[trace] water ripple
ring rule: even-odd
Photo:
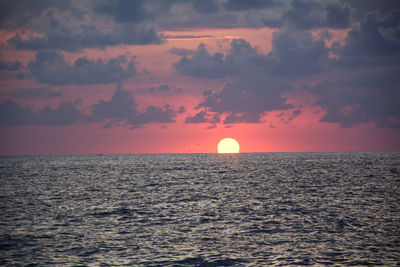
[[[66,156],[0,157],[0,265],[79,265],[194,266],[329,265],[400,265],[400,152],[387,153],[282,153],[219,155],[207,154]]]

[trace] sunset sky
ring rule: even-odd
[[[215,153],[218,141],[225,137],[235,138],[240,144],[241,152],[313,151],[369,151],[400,150],[400,2],[379,0],[329,1],[228,0],[62,1],[0,0],[0,155],[125,153]]]

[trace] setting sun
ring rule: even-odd
[[[218,148],[217,146],[218,153],[239,153],[240,148],[239,144],[235,139],[231,138],[223,138],[218,144]]]

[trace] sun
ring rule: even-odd
[[[218,148],[217,146],[218,153],[239,153],[240,148],[239,144],[235,139],[231,138],[223,138],[218,144]]]

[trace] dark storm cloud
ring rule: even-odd
[[[57,108],[53,109],[49,106],[47,106],[38,111],[35,116],[38,124],[41,125],[51,126],[70,125],[78,123],[81,119],[82,115],[80,111],[77,107],[81,102],[80,100],[76,100],[74,103],[70,101],[65,101],[61,102]]]
[[[176,70],[181,74],[189,76],[214,79],[215,78],[222,78],[239,73],[247,67],[251,65],[251,60],[256,61],[260,59],[259,61],[264,61],[264,56],[257,54],[257,51],[248,43],[244,40],[240,39],[231,41],[231,48],[228,54],[225,56],[221,53],[210,54],[207,50],[204,44],[200,44],[197,49],[191,53],[187,52],[183,53],[172,51],[172,53],[185,55],[180,60],[173,65]],[[190,57],[187,55],[193,55]]]
[[[346,69],[348,71],[356,72],[363,69],[371,69],[375,68],[386,69],[400,68],[400,10],[395,10],[382,17],[378,12],[369,13],[358,25],[354,25],[345,38],[343,46],[336,42],[332,46],[332,53],[337,57],[332,62],[331,67],[340,70]]]
[[[31,30],[41,34],[40,36],[32,34],[27,38],[15,33],[15,36],[7,40],[7,44],[16,49],[33,50],[58,49],[70,51],[78,51],[87,48],[103,48],[106,46],[113,46],[123,44],[131,45],[160,43],[161,41],[158,35],[152,27],[144,25],[126,24],[116,25],[111,29],[100,29],[98,25],[87,16],[77,16],[70,11],[62,11],[56,8],[49,8],[44,10],[40,17],[33,18],[31,24]]]
[[[394,10],[383,17],[377,12],[367,14],[363,20],[349,31],[342,46],[338,43],[332,44],[332,51],[337,57],[329,60],[329,67],[337,71],[345,71],[354,77],[346,80],[331,82],[327,81],[321,82],[312,88],[312,92],[317,94],[320,98],[314,103],[326,112],[320,120],[322,122],[338,123],[342,127],[348,128],[362,123],[373,122],[380,128],[400,128],[400,96],[399,92],[400,84],[399,74],[400,68],[400,14],[399,10]]]
[[[338,1],[319,1],[297,0],[291,2],[291,7],[283,16],[283,20],[292,27],[304,29],[323,28],[333,28],[342,29],[350,26],[351,11],[349,6],[341,3]]]
[[[273,27],[289,24],[305,29],[325,27],[336,28],[344,28],[350,26],[350,7],[346,4],[334,0],[328,1],[315,0],[309,1],[300,1],[254,0],[250,1],[244,0],[230,0],[226,1],[206,0],[180,1],[137,1],[120,0],[101,2],[94,5],[95,12],[109,16],[119,23],[139,23],[152,21],[157,23],[160,27],[190,27],[231,27],[239,26],[252,27],[260,27],[262,24]],[[267,12],[274,9],[273,13]]]
[[[210,114],[203,110],[201,111],[192,116],[188,116],[185,120],[185,123],[190,124],[204,123],[206,122],[215,124],[220,122],[220,119],[218,115],[216,114]]]
[[[273,51],[265,55],[260,53],[247,42],[242,39],[236,39],[231,42],[231,47],[226,57],[221,53],[210,54],[207,50],[204,44],[201,44],[191,57],[187,56],[190,53],[186,53],[179,61],[174,64],[174,68],[179,72],[184,75],[205,78],[222,78],[228,76],[250,77],[256,74],[285,76],[294,77],[318,73],[323,71],[328,61],[329,50],[325,45],[323,40],[314,40],[310,32],[303,32],[283,31],[273,37]]]
[[[185,120],[185,123],[203,123],[208,122],[207,113],[208,112],[202,111],[201,111],[196,114],[192,116],[188,116]]]
[[[158,90],[161,91],[165,92],[170,90],[170,87],[167,85],[160,85],[162,86],[158,87]]]
[[[91,121],[108,121],[108,126],[121,124],[126,127],[135,128],[141,127],[143,124],[156,123],[170,123],[175,121],[174,119],[178,113],[183,112],[182,107],[177,111],[171,105],[164,105],[163,107],[151,106],[146,107],[144,110],[139,110],[132,96],[131,92],[123,89],[121,85],[118,85],[114,94],[110,100],[101,100],[96,104],[93,105],[91,109],[91,113],[88,118]]]
[[[63,92],[60,90],[51,90],[50,88],[44,87],[40,87],[36,88],[20,89],[19,89],[15,91],[14,95],[17,97],[34,98],[41,98],[58,97],[63,95]]]
[[[0,125],[5,126],[33,125],[50,126],[55,126],[70,125],[78,123],[81,119],[82,115],[77,106],[80,104],[80,100],[78,98],[75,102],[67,101],[63,101],[59,104],[57,108],[51,108],[50,106],[46,106],[37,111],[33,111],[30,107],[22,107],[17,103],[11,100],[7,100],[1,103],[0,104]]]
[[[203,100],[196,108],[218,115],[225,115],[224,124],[241,123],[260,123],[262,117],[269,111],[291,109],[295,106],[286,103],[286,99],[281,95],[292,90],[286,81],[291,81],[299,77],[323,72],[329,60],[328,54],[329,50],[322,40],[314,40],[309,32],[301,32],[283,31],[273,37],[273,51],[268,54],[261,54],[245,40],[240,39],[232,41],[230,50],[226,56],[220,53],[210,54],[206,49],[204,45],[200,45],[191,57],[183,56],[174,66],[177,71],[184,75],[205,78],[228,78],[232,80],[220,92],[206,91]],[[206,122],[205,113],[199,113],[193,117],[188,117],[187,122]]]
[[[289,112],[282,112],[276,116],[276,117],[280,119],[280,122],[284,124],[288,124],[295,118],[301,114],[303,112],[299,109],[294,109],[296,110],[292,110]],[[273,126],[272,124],[270,125]],[[270,127],[272,128],[274,127]]]
[[[45,9],[50,8],[56,8],[60,10],[70,10],[74,12],[79,12],[79,10],[73,5],[71,1],[67,0],[62,1],[42,0],[37,0],[33,1],[29,0],[0,0],[0,28],[10,30],[26,26],[31,22],[32,18],[39,17]]]
[[[194,10],[195,10],[200,13],[205,14],[217,12],[220,8],[219,2],[214,0],[193,0],[192,3]]]
[[[169,123],[174,122],[175,117],[185,111],[183,106],[178,109],[166,104],[161,107],[151,105],[140,111],[132,96],[131,92],[124,90],[120,84],[110,100],[102,100],[90,107],[90,113],[87,115],[80,111],[81,100],[77,98],[74,102],[70,101],[62,101],[55,109],[48,105],[36,111],[27,106],[24,107],[12,100],[7,100],[0,103],[0,126],[7,126],[31,125],[54,126],[70,125],[79,123],[102,122],[106,123],[104,128],[110,128],[116,126],[124,126],[132,129],[141,127],[145,124],[156,123]],[[44,90],[35,90],[39,92]]]
[[[380,128],[400,128],[400,79],[397,71],[393,71],[382,73],[370,73],[359,76],[349,80],[332,82],[327,81],[321,82],[312,88],[313,92],[320,96],[321,98],[315,103],[326,111],[325,115],[321,119],[322,122],[339,123],[341,126],[346,128],[366,122],[374,122]]]
[[[376,11],[380,12],[384,16],[394,10],[399,9],[399,1],[397,0],[378,0],[380,1],[372,0],[346,0],[342,1],[342,2],[346,3],[352,7],[352,15],[355,21],[360,20],[361,20],[369,13]]]
[[[303,29],[326,28],[342,29],[350,26],[351,11],[350,4],[356,9],[363,4],[356,2],[345,2],[333,0],[328,1],[314,0],[307,1],[303,0],[291,1],[261,0],[248,1],[244,0],[215,1],[211,0],[179,1],[181,0],[149,1],[138,0],[132,1],[127,0],[109,1],[86,1],[82,2],[68,1],[31,1],[18,0],[0,2],[0,24],[2,29],[8,30],[23,29],[24,36],[17,34],[5,41],[11,48],[36,51],[48,49],[55,49],[69,51],[80,51],[86,48],[103,48],[107,46],[158,44],[162,43],[164,37],[158,34],[156,30],[165,29],[211,27],[221,28],[244,27],[288,27],[296,29]]]
[[[155,122],[158,123],[170,123],[175,122],[174,118],[176,117],[177,113],[177,111],[173,109],[173,107],[169,105],[165,105],[162,107],[152,106],[146,107],[144,111],[139,111],[136,116],[133,117],[128,120],[128,123],[133,125],[136,126]]]
[[[57,51],[41,51],[43,52],[36,52],[35,59],[29,62],[28,69],[33,77],[39,82],[42,83],[58,85],[71,84],[95,84],[119,82],[135,76],[137,72],[133,61],[128,62],[124,55],[106,61],[100,60],[90,60],[85,57],[80,57],[71,65],[65,61],[63,54]],[[126,64],[125,69],[122,65]]]
[[[359,57],[370,58],[400,56],[400,10],[396,10],[384,17],[381,17],[379,13],[375,12],[369,14],[362,20],[360,24],[353,27],[351,31],[349,31],[346,37],[344,46],[341,48],[337,43],[336,46],[339,46],[335,51],[339,56],[347,58],[355,58]]]
[[[261,122],[261,118],[266,112],[276,110],[281,110],[293,108],[293,105],[285,103],[286,99],[281,96],[281,93],[291,89],[286,85],[263,80],[263,82],[257,81],[249,82],[251,81],[238,81],[226,84],[224,88],[218,92],[214,92],[210,90],[204,92],[203,97],[203,101],[195,108],[200,109],[204,108],[208,112],[218,115],[226,115],[225,119],[223,122],[224,124],[239,123],[257,123]],[[199,119],[201,118],[199,114]]]
[[[259,20],[266,26],[273,27],[288,26],[292,28],[306,29],[323,28],[343,29],[350,26],[351,18],[351,9],[348,4],[333,0],[332,1],[310,0],[281,1],[271,0],[257,0],[253,1],[233,0],[228,0],[225,7],[229,11],[235,11],[258,17],[251,20],[239,20],[248,27],[257,27],[261,26],[250,22]],[[274,13],[264,12],[269,10],[274,10]]]
[[[0,55],[0,71],[4,70],[9,71],[16,71],[22,69],[23,67],[22,63],[19,61],[8,62],[3,60]]]
[[[183,75],[199,77],[208,78],[220,78],[224,77],[228,74],[229,70],[222,53],[216,53],[212,55],[207,51],[204,44],[201,44],[195,52],[194,50],[193,57],[189,58],[185,56],[178,61],[178,62],[174,64],[174,68]]]
[[[348,27],[348,20],[343,24],[332,19],[342,15],[348,19],[348,6],[333,2],[324,3],[316,1],[298,2],[292,5],[317,5],[313,9],[318,10],[318,6],[323,5],[326,12],[315,16],[323,16],[324,21],[320,20],[313,24],[307,25],[307,21],[297,21],[297,26],[283,28],[274,35],[271,52],[263,55],[244,40],[233,40],[230,49],[226,55],[219,53],[209,53],[204,45],[200,45],[196,51],[180,51],[176,49],[172,52],[182,57],[174,66],[177,71],[184,75],[209,79],[222,78],[231,80],[221,91],[206,91],[203,99],[197,107],[200,112],[187,118],[187,122],[208,122],[206,114],[225,115],[224,123],[253,123],[260,122],[263,115],[269,111],[291,109],[295,107],[286,103],[281,94],[289,91],[290,86],[284,86],[284,81],[291,83],[305,76],[319,74],[328,75],[330,71],[341,72],[345,71],[355,78],[329,84],[320,83],[311,90],[315,93],[318,88],[319,99],[314,103],[326,112],[321,119],[322,122],[338,123],[343,127],[350,127],[366,122],[373,122],[380,128],[398,128],[400,124],[400,98],[399,93],[400,83],[397,77],[399,72],[400,40],[399,26],[400,22],[400,11],[394,11],[382,16],[376,12],[368,14],[360,23],[353,26],[342,44],[334,43],[331,48],[326,46],[324,39],[330,37],[322,34],[318,39],[307,30],[295,30],[295,28],[311,29],[321,25],[332,28]],[[301,110],[297,109],[293,111],[285,121],[287,123],[300,114]],[[292,21],[296,20],[296,16],[291,16]],[[302,9],[298,6],[297,10],[301,13]],[[367,71],[369,75],[361,74]],[[276,81],[273,86],[270,81]],[[329,15],[329,12],[338,16]],[[330,57],[330,53],[336,57]],[[327,20],[330,16],[332,21]],[[347,71],[351,67],[351,72]]]
[[[83,2],[65,1],[0,1],[0,26],[3,31],[13,31],[14,36],[3,42],[2,47],[38,51],[35,57],[19,75],[27,79],[33,77],[37,82],[58,85],[108,83],[118,82],[136,76],[135,63],[122,56],[108,60],[90,60],[84,56],[72,63],[66,62],[60,50],[71,51],[81,51],[86,48],[101,48],[123,44],[160,44],[165,36],[159,35],[156,31],[187,28],[279,27],[273,37],[271,52],[264,54],[245,40],[233,40],[227,53],[210,53],[203,43],[195,50],[174,48],[169,51],[181,57],[173,66],[178,73],[193,77],[213,79],[227,79],[223,89],[206,91],[194,114],[186,118],[186,123],[215,123],[223,115],[225,124],[246,122],[257,123],[269,111],[284,110],[290,121],[302,112],[286,102],[283,95],[291,90],[291,84],[310,79],[322,81],[318,74],[326,76],[346,74],[348,80],[337,82],[322,82],[303,90],[315,92],[319,99],[314,103],[326,112],[320,121],[337,123],[346,128],[365,122],[375,122],[378,127],[395,128],[399,126],[399,83],[398,78],[400,59],[400,14],[398,1],[385,0],[381,1],[297,0],[278,1],[270,0],[261,1],[257,0],[186,1],[180,0],[150,1],[87,1]],[[177,114],[182,112],[167,105],[160,107],[152,106],[139,110],[130,92],[121,88],[117,89],[112,99],[100,101],[91,107],[91,113],[84,121],[106,121],[108,127],[123,125],[134,128],[150,122],[172,122]],[[56,110],[68,110],[64,106],[54,109],[46,108],[41,115],[12,101],[1,103],[3,110],[15,110],[16,118],[2,118],[2,122],[10,120],[17,124],[49,121],[58,116]],[[326,44],[327,33],[319,35],[315,29],[349,29],[343,43],[335,42],[331,47]],[[21,62],[5,62],[0,60],[0,70],[22,70]],[[25,93],[45,97],[49,92],[39,90]],[[169,86],[153,87],[154,92],[170,91]],[[15,34],[16,28],[20,34]]]
[[[273,51],[268,55],[267,59],[274,63],[265,70],[268,73],[284,76],[295,77],[319,73],[323,72],[327,65],[329,60],[329,50],[325,45],[323,40],[321,39],[314,40],[310,32],[306,31],[282,31],[273,38]]]
[[[119,84],[111,100],[107,101],[101,99],[97,104],[93,104],[91,113],[92,117],[96,120],[101,119],[119,119],[123,120],[128,118],[137,112],[137,105],[134,101],[132,97],[132,93],[129,91],[123,89]]]
[[[115,21],[124,23],[131,22],[138,23],[144,21],[149,15],[144,6],[144,0],[137,0],[133,1],[129,0],[116,0],[114,1],[107,1],[101,2],[95,7],[95,11],[101,14],[104,14],[114,18]]]
[[[127,23],[119,23],[118,17],[113,17],[114,21],[107,19],[99,15],[96,11],[106,15],[103,11],[108,10],[106,2],[92,1],[86,1],[81,3],[72,1],[27,1],[17,0],[15,1],[2,1],[0,5],[4,8],[0,9],[4,15],[0,20],[1,28],[7,30],[14,30],[18,28],[23,30],[24,36],[16,34],[5,42],[9,47],[16,49],[33,50],[57,49],[69,51],[80,51],[85,48],[103,48],[106,46],[114,46],[123,44],[132,45],[159,44],[161,40],[154,27],[147,23],[137,23],[143,20],[136,18],[143,12],[139,9],[136,13],[131,12],[133,9],[129,9],[119,2],[109,2],[109,5],[118,7],[127,14],[130,19]],[[128,1],[129,6],[141,6],[141,1]],[[110,13],[114,9],[110,9]]]
[[[250,1],[236,0],[228,0],[226,3],[226,9],[228,10],[241,11],[252,9],[261,9],[275,6],[283,4],[282,3],[282,1],[270,0],[254,0]]]
[[[170,91],[170,87],[167,85],[160,85],[162,86],[154,87],[150,87],[149,90],[151,92],[157,92],[155,91],[162,92],[166,92]]]
[[[241,0],[231,0],[227,1],[175,1],[175,5],[170,5],[168,11],[158,20],[159,26],[163,26],[169,28],[182,28],[209,27],[224,28],[243,27],[256,28],[268,26],[269,27],[279,27],[286,26],[301,29],[330,28],[337,29],[341,29],[349,27],[351,22],[351,8],[349,4],[334,0],[327,1],[317,0],[298,0],[294,1],[258,0],[251,1]],[[181,14],[176,14],[179,10]]]
[[[20,125],[33,124],[34,118],[34,114],[30,108],[28,107],[22,107],[17,103],[11,100],[7,100],[5,101],[0,103],[0,125],[5,126],[15,126]]]
[[[99,14],[103,14],[108,16],[118,23],[128,23],[133,24],[148,23],[160,28],[168,29],[185,28],[192,28],[208,26],[213,27],[217,25],[222,26],[231,25],[236,22],[235,16],[222,11],[223,2],[214,0],[195,0],[191,1],[179,0],[156,0],[140,1],[119,0],[117,1],[111,1],[100,4],[94,10]]]
[[[21,36],[17,34],[6,42],[14,49],[23,50],[34,50],[57,49],[69,51],[79,51],[85,48],[103,48],[106,46],[114,46],[123,44],[128,45],[135,45],[158,44],[162,41],[153,28],[142,26],[122,26],[108,33],[98,31],[95,27],[90,27],[85,30],[87,32],[78,33],[74,32],[68,33],[63,32],[46,34],[44,37],[31,36],[27,39],[22,38]]]

